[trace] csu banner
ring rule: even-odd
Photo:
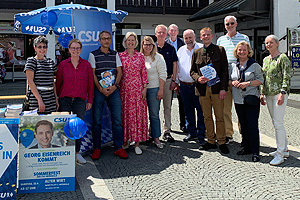
[[[111,32],[112,32],[112,27],[111,14],[107,13],[96,12],[83,10],[74,10],[74,16],[75,30],[76,38],[80,40],[83,44],[83,48],[81,54],[82,58],[87,60],[90,52],[91,52],[99,48],[100,45],[98,41],[98,36],[101,31],[105,30]],[[112,44],[111,47],[112,49]]]
[[[18,129],[19,119],[0,119],[0,200],[5,199],[16,199],[17,172],[17,164],[18,142]]]
[[[100,32],[104,30],[108,31],[112,34],[112,22],[110,13],[88,11],[86,10],[74,10],[74,14],[75,32],[76,38],[82,42],[83,46],[81,54],[81,58],[88,60],[89,54],[100,47],[99,41],[99,37]],[[112,141],[111,124],[110,115],[109,111],[106,106],[104,106],[101,125],[101,143],[105,144]],[[87,110],[84,120],[86,122],[88,130],[86,135],[82,139],[81,151],[83,152],[91,149],[93,144],[92,137],[92,124],[93,122],[92,109],[88,111]],[[110,48],[113,49],[113,43],[112,41]]]

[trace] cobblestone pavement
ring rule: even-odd
[[[46,193],[18,195],[18,199],[28,199],[32,200],[39,199],[108,199],[123,200],[148,199],[152,200],[169,199],[181,199],[185,200],[211,199],[215,200],[228,199],[271,199],[300,199],[300,145],[300,126],[298,120],[300,116],[300,94],[291,94],[285,116],[285,124],[290,145],[294,146],[297,151],[291,151],[292,156],[279,166],[275,167],[268,165],[272,158],[267,154],[275,150],[270,141],[275,139],[275,135],[271,120],[266,106],[261,107],[260,123],[261,143],[261,161],[257,163],[251,162],[251,155],[237,156],[236,153],[240,148],[241,139],[237,129],[237,117],[233,108],[233,119],[235,130],[234,138],[235,142],[229,145],[230,154],[222,155],[218,149],[206,152],[198,150],[199,146],[196,141],[186,143],[182,141],[185,135],[179,131],[178,102],[174,98],[172,109],[172,134],[177,141],[173,143],[166,143],[164,149],[159,149],[153,144],[141,144],[143,155],[135,155],[133,147],[128,148],[129,159],[123,160],[113,156],[113,148],[107,147],[103,149],[99,160],[92,162],[89,156],[84,156],[89,162],[85,165],[77,165],[76,174],[76,191],[71,192]],[[9,95],[3,93],[3,87],[6,83],[0,86],[0,95]],[[162,110],[161,111],[161,119],[163,119]]]
[[[177,113],[177,99],[173,100],[172,121],[173,136],[177,139],[175,143],[167,144],[165,149],[159,150],[152,144],[141,145],[144,153],[139,156],[134,154],[134,148],[127,150],[131,159],[125,160],[121,160],[112,156],[112,149],[107,148],[103,150],[102,158],[95,163],[101,175],[115,199],[207,199],[300,199],[300,161],[294,157],[290,157],[281,165],[277,167],[273,167],[269,165],[271,158],[268,153],[275,150],[261,142],[261,160],[258,164],[251,161],[251,155],[243,156],[237,156],[236,153],[240,148],[240,134],[235,130],[234,138],[236,142],[229,144],[230,154],[224,156],[217,150],[207,152],[198,150],[199,145],[195,142],[185,143],[181,140],[185,137],[181,132],[177,132],[179,129]],[[299,147],[299,125],[293,120],[300,116],[299,108],[292,108],[288,107],[286,112],[285,123],[291,145],[292,144]],[[260,132],[270,137],[274,138],[274,130],[266,107],[262,107],[260,119]],[[237,118],[233,108],[233,118],[235,125],[237,122]]]

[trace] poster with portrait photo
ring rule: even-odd
[[[113,74],[113,69],[111,70],[109,70],[101,73],[101,80],[100,78],[99,82],[102,88],[106,88],[110,86],[114,85],[115,81],[115,76]]]
[[[40,116],[24,116],[20,117],[19,132],[19,189],[19,193],[37,193],[46,192],[69,191],[75,191],[75,141],[68,138],[64,132],[64,125],[71,118],[77,115],[42,115]]]

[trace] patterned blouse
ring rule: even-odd
[[[290,73],[291,67],[291,63],[287,56],[285,54],[281,54],[274,58],[270,58],[269,56],[265,57],[263,61],[263,65],[262,69],[264,77],[264,85],[263,83],[261,93],[267,96],[273,96],[278,94],[282,91],[285,91],[289,93],[290,89],[290,81],[291,77]]]

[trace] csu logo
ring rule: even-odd
[[[78,39],[82,42],[92,42],[90,41],[97,42],[98,40],[98,36],[100,33],[100,31],[80,31],[78,35]]]
[[[70,119],[68,118],[56,118],[55,117],[54,122],[66,122]]]

